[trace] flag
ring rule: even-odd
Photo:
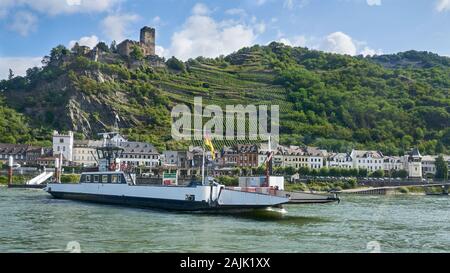
[[[267,155],[266,161],[264,162],[269,162],[272,158],[274,153],[272,152],[268,152]]]
[[[212,157],[213,160],[215,160],[215,150],[210,137],[207,135],[205,135],[205,142],[204,142],[205,144],[210,150]]]

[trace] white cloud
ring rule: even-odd
[[[266,0],[257,0],[256,3],[257,6],[259,6],[263,5],[268,1]]]
[[[0,0],[0,19],[7,17],[12,10],[22,10],[17,14],[25,14],[26,9],[26,15],[22,18],[15,18],[9,25],[13,24],[11,28],[23,35],[27,35],[30,31],[35,29],[37,21],[36,13],[51,15],[69,14],[78,13],[94,13],[110,11],[119,3],[125,0]]]
[[[261,34],[265,32],[266,30],[266,24],[263,22],[261,22],[254,25],[254,27],[255,31],[259,34]]]
[[[325,38],[321,47],[326,51],[329,52],[341,54],[356,55],[357,51],[356,46],[351,37],[346,34],[342,32],[335,32],[330,34]]]
[[[6,16],[8,12],[8,11],[14,4],[14,0],[3,0],[1,1],[0,2],[0,18],[2,18]]]
[[[309,4],[310,0],[284,0],[283,5],[283,7],[288,9],[291,10],[292,10],[297,7],[300,8],[302,8]]]
[[[364,56],[368,56],[381,55],[384,53],[380,50],[375,50],[366,46],[366,47],[363,48],[363,50],[361,50],[359,54],[363,55]]]
[[[170,52],[169,50],[161,46],[156,45],[158,46],[155,47],[156,55],[157,55],[161,57],[169,58],[171,57]]]
[[[181,30],[173,34],[169,53],[183,60],[200,56],[209,57],[216,57],[223,54],[229,54],[243,47],[254,44],[257,35],[265,31],[265,24],[252,19],[252,24],[249,25],[244,22],[230,20],[226,21],[217,21],[206,15],[210,10],[205,6],[197,4],[194,8],[191,15],[187,20]]]
[[[9,74],[9,69],[12,69],[15,76],[23,76],[26,74],[26,70],[33,67],[37,66],[39,67],[43,65],[41,63],[42,57],[0,57],[0,80],[3,79],[7,79]]]
[[[289,39],[287,38],[283,38],[279,39],[279,43],[280,42],[286,45],[297,47],[305,47],[307,42],[307,40],[305,36],[296,36],[294,37]]]
[[[210,13],[211,12],[207,6],[201,3],[198,3],[193,7],[192,12],[195,15],[206,15]]]
[[[36,24],[38,20],[36,16],[29,12],[21,11],[15,14],[12,22],[9,27],[12,30],[17,32],[21,35],[23,36],[27,36],[30,32],[32,32],[36,30]]]
[[[294,7],[294,0],[285,0],[283,6],[284,7],[290,10],[292,10]]]
[[[436,3],[436,10],[439,12],[450,11],[450,0],[438,0]]]
[[[236,8],[231,8],[233,9],[229,9],[225,11],[225,14],[235,16],[233,15],[241,16],[245,16],[247,14],[245,10],[244,9]]]
[[[353,55],[361,55],[368,56],[379,55],[383,54],[382,50],[376,50],[368,46],[366,42],[359,41],[352,38],[352,37],[345,33],[339,31],[330,34],[324,37],[315,37],[295,36],[291,38],[287,38],[283,36],[279,37],[278,41],[287,45],[294,46],[306,47],[327,52],[340,54]]]
[[[104,33],[110,40],[114,40],[120,42],[125,39],[129,30],[131,24],[139,20],[141,18],[135,14],[116,14],[114,15],[110,15],[103,19],[101,23]]]
[[[26,7],[39,12],[52,15],[55,15],[67,13],[80,13],[101,12],[109,10],[122,0],[19,0],[13,1],[5,0],[8,2],[13,2],[13,4],[10,4],[6,7]]]
[[[154,24],[158,24],[162,21],[161,20],[160,16],[155,16],[152,20],[152,21]]]
[[[99,42],[99,38],[97,36],[93,35],[91,36],[86,36],[82,37],[78,40],[71,40],[69,43],[69,49],[70,49],[78,42],[79,45],[82,46],[87,46],[91,48],[91,49],[95,47]]]
[[[370,6],[380,6],[382,3],[382,1],[380,0],[366,0],[367,4]]]

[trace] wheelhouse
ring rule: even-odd
[[[97,172],[95,173],[83,173],[80,178],[80,183],[88,183],[109,184],[132,184],[132,180],[131,176],[124,174],[126,173],[120,172],[116,172],[102,173]]]

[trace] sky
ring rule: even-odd
[[[450,0],[205,0],[201,1],[193,0],[0,0],[0,79],[7,78],[10,67],[16,75],[24,75],[27,68],[40,65],[40,61],[54,47],[59,44],[71,47],[75,42],[92,47],[102,40],[108,44],[114,40],[118,42],[127,39],[139,40],[139,29],[144,25],[155,27],[157,32],[157,54],[166,57],[175,56],[184,60],[199,56],[214,57],[231,53],[243,47],[258,44],[264,45],[276,41],[295,46],[301,46],[340,54],[359,55],[389,54],[413,49],[433,52],[450,56]]]

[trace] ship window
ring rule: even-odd
[[[118,176],[116,175],[112,175],[111,178],[111,182],[114,183],[118,183]]]
[[[90,175],[86,175],[85,180],[86,183],[90,183],[91,181],[91,176]]]
[[[108,175],[102,175],[102,183],[108,183]]]
[[[99,176],[98,175],[94,175],[94,183],[98,183],[99,181]]]

